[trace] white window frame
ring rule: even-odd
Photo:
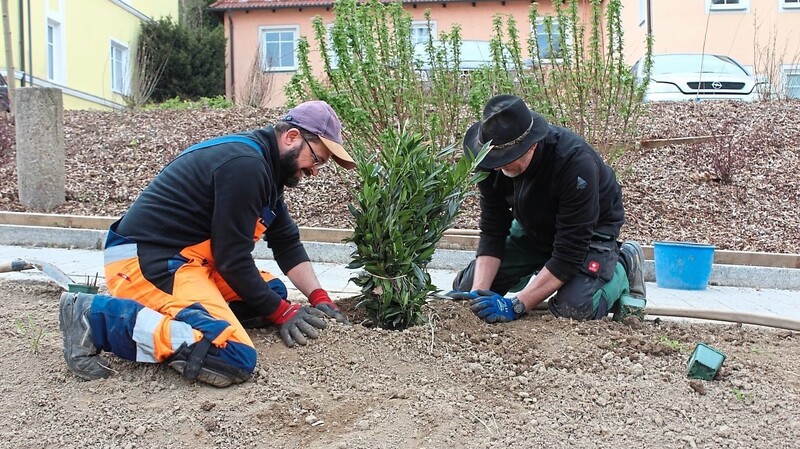
[[[544,18],[541,17],[537,18],[536,23],[532,28],[531,32],[537,40],[537,42],[540,35],[538,31],[540,26],[542,26],[543,35],[545,36],[544,22],[545,22]],[[541,57],[539,62],[542,64],[559,64],[563,62],[562,58],[553,59]],[[567,47],[571,46],[572,42],[572,38],[569,27],[565,29],[567,33],[565,37],[564,42]],[[559,23],[557,19],[553,17],[552,25],[554,30],[559,30]],[[539,51],[543,50],[540,46]],[[564,52],[566,49],[562,49]]]
[[[737,3],[723,4],[715,4],[710,0],[706,0],[706,11],[708,12],[731,11],[739,13],[744,12],[750,12],[750,0],[722,0],[729,2],[735,2]]]
[[[431,19],[431,25],[430,32],[427,37],[427,40],[423,40],[417,39],[417,35],[414,30],[424,30],[426,33],[428,30],[428,20],[423,20],[421,21],[412,21],[411,26],[411,35],[412,45],[420,44],[424,44],[429,40],[435,40],[438,35],[437,26],[437,22]]]
[[[258,30],[259,34],[259,46],[261,57],[263,71],[276,72],[283,72],[296,71],[298,67],[297,48],[300,34],[298,25],[286,25],[284,26],[260,26]],[[292,66],[273,66],[267,59],[267,48],[266,33],[278,33],[287,32],[291,32],[293,36],[292,43],[293,43],[292,54]],[[279,37],[278,44],[282,43]]]
[[[779,0],[781,9],[800,9],[800,0],[791,0],[793,1],[785,0]]]
[[[109,60],[110,66],[111,88],[112,92],[124,95],[129,94],[130,76],[130,53],[128,45],[111,38],[109,48]],[[118,58],[115,52],[119,52]]]
[[[646,19],[647,0],[638,0],[638,12],[639,26],[645,25]]]
[[[338,58],[333,48],[333,42],[332,35],[334,26],[334,22],[326,23],[326,38],[328,46],[328,54],[329,56],[331,69],[338,69]]]
[[[800,98],[800,65],[782,65],[781,68],[781,87],[785,93],[788,98]],[[798,97],[789,97],[788,86],[789,76],[793,77],[797,77],[797,85]]]
[[[65,50],[63,26],[60,21],[52,17],[48,17],[45,29],[46,34],[45,36],[47,72],[47,79],[52,82],[59,83],[65,82],[64,51]]]

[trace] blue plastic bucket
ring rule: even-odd
[[[696,243],[676,242],[654,242],[654,253],[656,282],[658,286],[664,288],[688,290],[704,290],[707,286],[711,273],[715,248],[714,245]]]

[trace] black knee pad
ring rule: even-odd
[[[192,381],[197,380],[218,387],[226,387],[232,384],[239,384],[249,379],[251,375],[243,370],[233,367],[218,356],[218,349],[211,344],[210,340],[204,338],[190,346],[183,343],[168,361],[169,366],[179,372],[187,379]]]

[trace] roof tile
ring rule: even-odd
[[[247,9],[266,9],[277,8],[300,7],[322,7],[333,6],[335,0],[218,0],[210,6],[211,9],[216,10]],[[446,0],[403,0],[403,3],[439,3]],[[465,0],[449,0],[450,3],[456,2]],[[388,3],[390,0],[383,0]]]

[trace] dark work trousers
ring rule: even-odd
[[[598,319],[605,317],[614,307],[622,295],[629,295],[629,282],[624,268],[619,261],[619,245],[615,238],[597,235],[590,242],[588,253],[575,277],[563,285],[549,301],[549,309],[553,315],[577,320]],[[515,219],[506,240],[504,256],[491,287],[492,291],[501,295],[522,290],[533,276],[537,274],[551,257],[551,253],[542,251],[536,247]],[[453,289],[459,291],[470,291],[473,286],[475,259],[468,266],[457,274],[453,284]]]

